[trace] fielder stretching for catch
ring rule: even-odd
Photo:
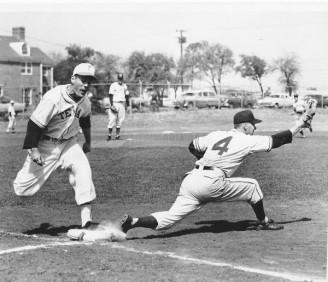
[[[92,81],[95,80],[95,69],[90,63],[82,63],[75,67],[71,80],[71,84],[57,86],[45,94],[28,121],[26,137],[25,138],[23,148],[29,151],[23,167],[18,173],[13,185],[16,194],[20,196],[32,196],[38,191],[53,171],[60,167],[69,171],[69,181],[75,192],[75,198],[76,202],[81,208],[81,226],[86,227],[92,225],[91,202],[96,198],[96,194],[92,178],[90,165],[85,153],[90,152],[91,144],[90,120],[91,110],[91,104],[86,94],[87,94]],[[85,137],[85,142],[82,149],[78,143],[77,136],[79,132],[79,125],[82,129]]]
[[[116,140],[121,140],[120,133],[121,126],[125,118],[125,102],[128,108],[129,106],[129,92],[125,83],[123,83],[123,74],[118,74],[117,78],[119,82],[115,82],[111,84],[109,91],[110,106],[108,112],[109,117],[108,130],[108,135],[106,140],[109,141],[111,140],[111,135],[114,127],[116,127]]]
[[[234,116],[234,129],[227,131],[216,131],[211,133],[206,136],[197,138],[190,143],[189,148],[190,152],[198,158],[192,171],[188,172],[181,184],[179,193],[171,208],[167,211],[154,213],[148,216],[138,218],[134,218],[129,215],[125,215],[122,219],[122,229],[125,233],[132,228],[141,227],[159,230],[168,229],[193,212],[200,209],[209,202],[238,201],[247,201],[252,207],[258,220],[257,230],[278,230],[283,229],[283,226],[277,224],[266,216],[263,204],[263,195],[261,190],[257,181],[253,179],[237,177],[237,178],[231,177],[245,159],[248,154],[259,152],[269,152],[270,150],[292,142],[292,137],[301,129],[309,126],[315,112],[316,105],[316,101],[311,101],[302,119],[294,126],[288,130],[269,136],[254,136],[253,134],[256,128],[255,124],[261,122],[261,120],[256,119],[251,111],[247,110],[239,112]]]

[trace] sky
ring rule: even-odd
[[[328,93],[328,2],[279,1],[274,3],[264,1],[228,1],[142,1],[75,1],[71,0],[61,1],[4,1],[0,0],[0,35],[11,36],[13,27],[25,26],[26,41],[33,47],[38,47],[46,53],[56,51],[66,55],[65,47],[71,44],[77,44],[83,47],[90,47],[103,53],[117,55],[125,59],[134,51],[143,51],[147,54],[158,52],[171,56],[177,61],[181,55],[178,39],[181,29],[188,42],[183,45],[184,49],[188,44],[205,40],[211,43],[219,43],[231,49],[237,63],[241,54],[259,56],[271,64],[274,60],[287,54],[294,54],[298,57],[301,67],[301,74],[298,78],[301,88],[315,87]],[[233,74],[222,77],[222,84],[233,85],[251,88],[258,87],[254,84]],[[263,80],[264,88],[279,89],[278,73],[267,76]]]

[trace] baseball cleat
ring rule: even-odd
[[[121,227],[123,232],[126,233],[132,228],[132,222],[133,218],[130,215],[126,214],[122,217],[121,222]]]
[[[119,136],[116,136],[116,140],[122,140],[121,136],[117,135]]]
[[[76,229],[70,229],[67,234],[67,236],[73,240],[89,242],[102,241],[112,241],[116,239],[115,234],[111,232],[108,232],[104,230],[96,230]]]
[[[111,140],[111,136],[107,136],[106,141],[110,141]]]
[[[67,234],[68,237],[74,240],[81,241],[83,240],[83,236],[85,235],[85,231],[81,229],[70,229]]]
[[[275,223],[270,223],[270,220],[268,223],[264,224],[259,224],[256,229],[257,231],[264,230],[279,230],[284,229],[284,226],[283,225],[279,225]]]

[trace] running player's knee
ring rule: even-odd
[[[251,204],[254,204],[263,199],[263,194],[261,190],[257,181],[255,180],[254,180],[251,186],[251,196],[248,202]]]

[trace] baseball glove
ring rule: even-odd
[[[311,124],[312,121],[315,114],[316,109],[317,105],[317,101],[315,99],[311,99],[306,103],[305,107],[305,111],[303,115],[302,116],[303,122],[304,120],[305,126],[303,127],[307,127],[312,129]]]
[[[118,109],[113,105],[108,108],[114,113],[118,113]]]

